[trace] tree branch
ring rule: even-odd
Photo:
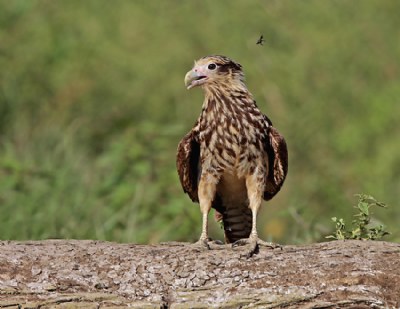
[[[244,248],[233,249],[224,245],[221,250],[198,251],[188,243],[169,243],[157,245],[138,245],[93,241],[59,240],[21,242],[0,242],[0,308],[60,308],[64,305],[97,308],[133,306],[139,308],[201,308],[214,306],[220,308],[248,308],[252,307],[273,308],[331,308],[357,306],[361,308],[400,308],[400,244],[374,241],[335,241],[304,246],[284,246],[282,250],[262,248],[258,254],[249,259],[243,258]]]

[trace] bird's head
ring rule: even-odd
[[[210,87],[219,87],[225,85],[232,85],[236,83],[243,85],[244,75],[240,64],[227,57],[219,55],[213,55],[211,56],[207,56],[195,61],[194,67],[185,75],[185,86],[189,89],[197,86],[201,86],[206,89]]]

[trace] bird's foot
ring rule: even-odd
[[[232,247],[242,246],[247,245],[249,246],[247,252],[246,250],[245,258],[249,258],[253,255],[258,252],[260,246],[268,247],[273,249],[278,248],[282,248],[282,246],[278,244],[273,243],[264,241],[260,239],[257,236],[253,237],[251,236],[248,238],[238,240],[232,244]]]
[[[207,238],[200,238],[198,241],[190,245],[197,249],[206,250],[210,250],[210,248],[209,243],[208,245],[209,239]]]
[[[205,250],[216,250],[223,249],[225,248],[225,244],[222,241],[218,240],[213,240],[210,238],[200,238],[197,242],[193,243],[192,246],[198,249]]]

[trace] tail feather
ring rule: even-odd
[[[248,238],[251,232],[252,218],[251,210],[248,207],[248,202],[234,205],[226,205],[229,207],[225,207],[224,211],[222,214],[222,219],[224,227],[225,233],[225,241],[228,243],[232,243],[240,239],[244,238]]]
[[[216,195],[212,206],[217,212],[215,218],[223,222],[226,243],[232,243],[240,239],[247,238],[250,236],[252,225],[252,214],[249,208],[249,203],[247,195],[247,191],[244,178],[238,179],[236,175],[225,173],[218,184]]]

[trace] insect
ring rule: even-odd
[[[263,45],[265,41],[265,38],[264,40],[263,35],[261,35],[256,44],[259,45]]]

